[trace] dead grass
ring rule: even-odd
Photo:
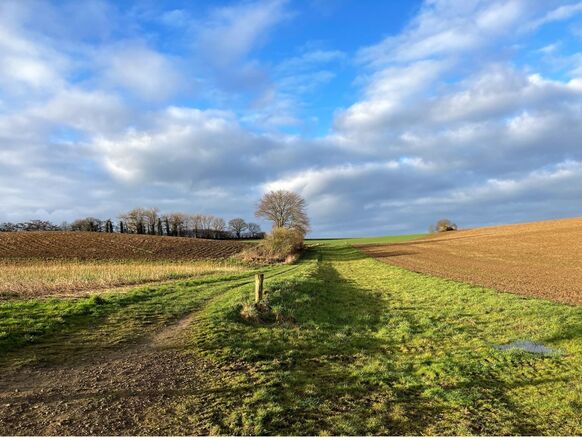
[[[40,297],[54,295],[64,295],[122,286],[202,276],[208,274],[243,271],[243,267],[227,261],[202,261],[188,262],[154,261],[90,261],[68,260],[31,260],[0,260],[0,298],[15,297]]]

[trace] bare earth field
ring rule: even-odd
[[[503,291],[578,305],[582,304],[582,217],[532,223],[473,229],[435,235],[424,239],[396,244],[360,246],[363,251],[385,262],[414,271],[493,288]]]
[[[46,232],[0,233],[0,299],[23,298],[54,296],[78,296],[97,291],[140,284],[198,277],[213,274],[222,274],[230,272],[239,272],[243,269],[239,264],[228,259],[249,245],[238,241],[220,241],[199,239],[119,234]]]
[[[227,258],[243,250],[249,244],[238,241],[227,241],[172,237],[164,237],[145,235],[117,234],[82,232],[10,232],[0,234],[0,259],[29,258],[54,259],[108,260],[181,260],[220,259]]]

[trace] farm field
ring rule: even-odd
[[[136,287],[124,293],[103,293],[89,297],[38,299],[8,299],[0,302],[0,434],[547,434],[581,434],[582,422],[579,416],[582,387],[582,307],[531,298],[408,271],[376,260],[343,241],[321,240],[295,265],[277,265],[263,268],[270,305],[281,321],[252,322],[241,318],[241,304],[252,300],[255,269],[218,273],[196,278]],[[538,354],[496,347],[520,340],[539,342],[555,352]]]
[[[466,230],[435,235],[419,240],[396,245],[373,244],[362,248],[367,253],[385,262],[415,271],[480,285],[514,293],[580,305],[582,301],[582,218],[567,219]]]
[[[17,233],[0,233],[0,299],[19,297],[70,296],[132,285],[196,277],[211,274],[240,271],[244,268],[230,258],[249,246],[239,241],[223,241],[141,235],[80,232],[21,232]]]
[[[87,232],[0,232],[0,260],[7,259],[43,259],[108,260],[160,260],[164,261],[173,260],[187,260],[226,259],[239,252],[248,246],[241,241],[223,240],[212,240],[172,237],[162,237],[147,235]]]
[[[95,261],[73,260],[49,260],[28,259],[24,260],[0,260],[0,300],[15,297],[77,296],[100,290],[105,290],[139,284],[198,277],[211,274],[242,271],[243,267],[232,262],[216,260],[196,261],[146,261],[130,260],[121,262],[102,260]]]

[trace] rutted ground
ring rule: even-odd
[[[237,275],[208,284],[192,281],[136,294],[134,300],[103,302],[96,314],[70,320],[72,327],[39,339],[37,343],[10,352],[2,365],[0,425],[1,433],[36,434],[50,433],[69,434],[194,434],[199,433],[254,434],[581,434],[582,423],[579,417],[582,370],[582,310],[578,307],[511,295],[406,271],[377,261],[348,246],[320,247],[295,266],[274,267],[267,272],[268,298],[273,310],[285,315],[283,323],[252,324],[241,319],[239,304],[252,296],[252,273]],[[554,355],[538,355],[514,351],[499,351],[493,346],[527,338],[562,352]]]
[[[415,241],[396,244],[364,246],[363,250],[382,261],[415,271],[529,296],[539,297],[578,305],[582,304],[582,217],[532,223],[484,228],[446,233]]]
[[[0,232],[0,259],[42,259],[107,260],[161,260],[165,261],[172,260],[226,259],[248,247],[248,243],[237,241],[229,241],[145,235],[91,232]]]

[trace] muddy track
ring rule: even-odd
[[[204,385],[212,371],[212,365],[199,358],[184,354],[180,349],[188,329],[196,316],[196,311],[159,331],[142,342],[116,351],[108,351],[80,357],[70,364],[44,367],[31,367],[4,374],[0,383],[0,434],[7,434],[119,434],[156,433],[160,431],[154,423],[148,423],[148,411],[163,404],[168,399],[183,394],[203,393]],[[192,429],[191,433],[203,433],[205,429]]]
[[[211,421],[201,421],[194,427],[190,418],[176,414],[167,415],[168,403],[186,397],[197,400],[192,413],[201,418],[208,416],[208,403],[225,370],[197,354],[188,347],[189,332],[195,328],[198,317],[205,307],[229,291],[252,283],[254,279],[250,276],[225,285],[215,294],[211,295],[199,308],[138,341],[113,350],[102,350],[87,352],[57,365],[38,365],[2,371],[0,378],[0,435],[8,435],[159,434],[176,433],[176,429],[186,434],[208,434]],[[270,279],[294,270],[297,266],[290,266],[269,274]]]

